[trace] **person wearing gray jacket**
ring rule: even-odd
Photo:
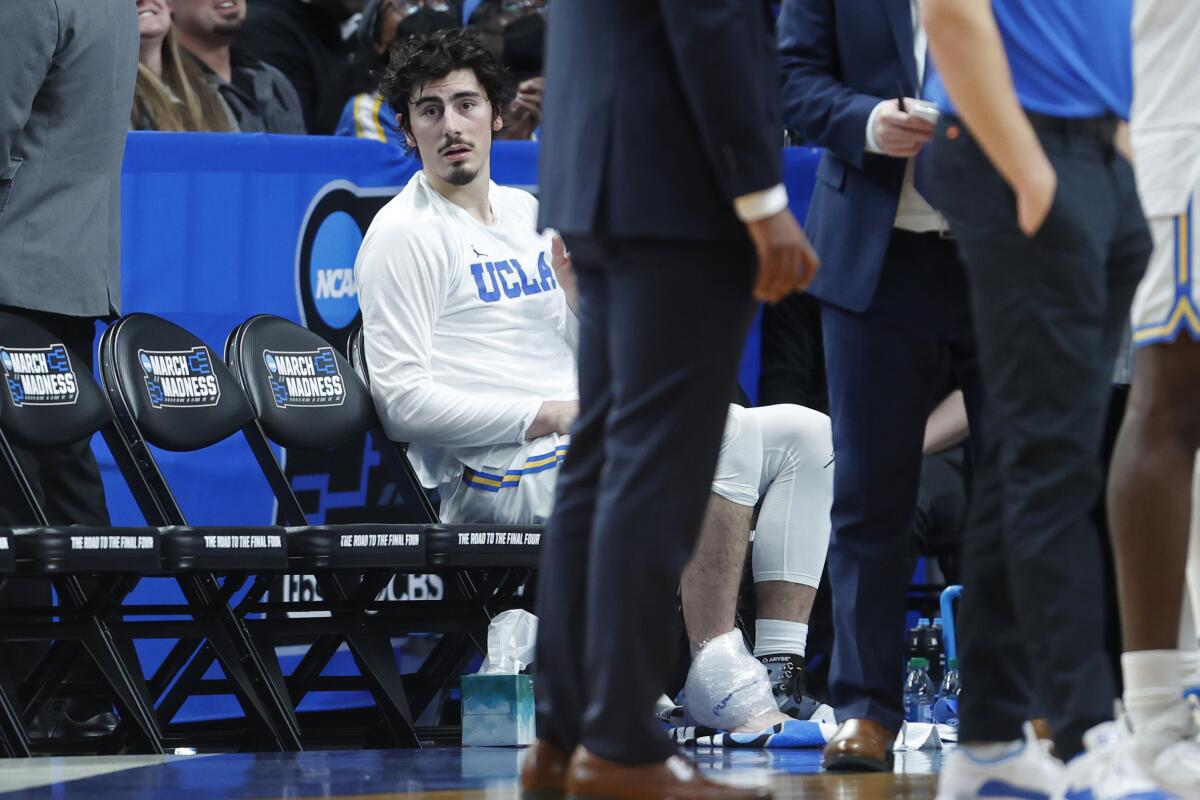
[[[0,3],[0,27],[5,41],[0,57],[0,310],[21,315],[48,329],[91,367],[96,320],[119,313],[119,248],[120,174],[132,103],[139,48],[137,6],[133,0],[5,0]],[[100,473],[87,440],[52,452],[18,454],[52,524],[108,525],[109,520]],[[20,679],[31,667],[37,652],[11,645],[3,655],[9,678]],[[0,593],[0,604],[47,604],[49,585]],[[0,525],[33,522],[16,499],[0,495]],[[77,721],[102,714],[98,708],[83,711],[68,709]]]

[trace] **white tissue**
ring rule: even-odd
[[[687,711],[702,725],[726,730],[743,725],[755,717],[777,709],[766,667],[747,651],[741,632],[734,630],[708,641],[694,658],[685,685]]]
[[[537,617],[525,610],[514,609],[502,612],[493,618],[489,625],[487,637],[487,654],[478,674],[517,674],[534,661],[537,626]]]

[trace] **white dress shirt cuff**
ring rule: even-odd
[[[874,124],[877,118],[887,101],[884,101],[877,104],[871,112],[867,120],[865,142],[865,151],[877,154],[884,154],[884,151],[879,147],[874,134]]]
[[[735,212],[740,220],[745,223],[754,222],[775,215],[788,207],[788,196],[785,186],[781,183],[767,189],[749,193],[735,198],[734,203]]]

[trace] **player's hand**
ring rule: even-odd
[[[579,406],[577,401],[555,401],[549,400],[543,402],[533,422],[529,427],[525,435],[526,440],[533,440],[554,433],[565,435],[570,433],[570,429],[578,415]]]
[[[1028,237],[1034,236],[1042,227],[1051,210],[1057,189],[1057,175],[1052,165],[1043,153],[1039,153],[1037,158],[1016,183],[1013,188],[1017,198],[1017,208],[1018,224],[1022,232]]]
[[[557,282],[564,292],[569,306],[573,311],[577,311],[578,293],[576,278],[569,251],[566,250],[564,242],[558,233],[552,233],[551,262]]]
[[[934,125],[925,120],[899,109],[898,99],[883,101],[881,111],[875,115],[872,132],[877,145],[886,155],[902,158],[915,157],[924,144],[932,138]]]
[[[747,224],[748,231],[758,256],[759,266],[758,276],[754,289],[754,298],[762,302],[775,303],[795,291],[804,291],[815,277],[819,266],[819,260],[809,241],[789,209],[785,209],[769,217]]]

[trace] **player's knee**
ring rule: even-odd
[[[778,438],[778,443],[764,442],[766,446],[783,446],[787,451],[789,460],[799,467],[822,470],[831,465],[833,451],[831,419],[823,413],[799,405],[785,404],[771,408],[776,422],[774,429]]]

